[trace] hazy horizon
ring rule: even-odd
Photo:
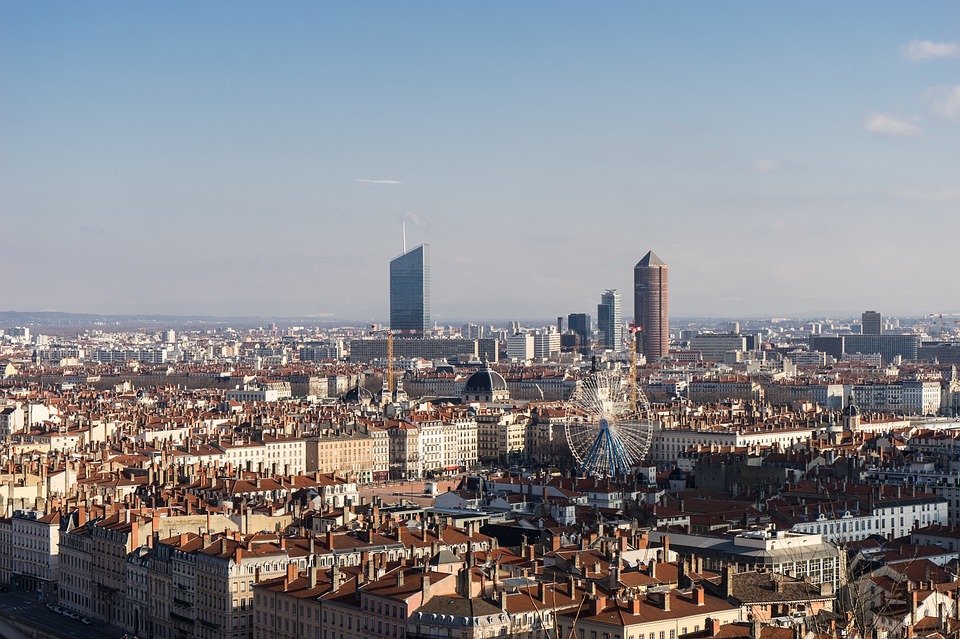
[[[401,222],[406,221],[407,245],[431,244],[433,318],[441,323],[490,317],[544,317],[595,311],[603,289],[620,289],[625,319],[633,314],[632,267],[651,248],[669,265],[671,317],[821,316],[876,308],[888,316],[954,312],[954,238],[960,235],[960,128],[960,5],[954,3],[674,4],[646,3],[327,3],[305,4],[64,2],[26,3],[0,4],[0,181],[5,246],[3,306],[101,314],[303,317],[327,315],[384,322],[388,315],[388,264],[401,250]]]

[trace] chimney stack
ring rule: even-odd
[[[709,618],[707,621],[707,627],[710,637],[716,637],[720,631],[721,623],[719,619]]]
[[[595,616],[600,614],[604,610],[606,606],[606,597],[601,594],[597,594],[590,602],[591,607],[590,608],[591,615]]]
[[[431,577],[427,574],[422,575],[422,602],[425,603],[430,600],[431,594]]]
[[[299,573],[298,565],[292,562],[287,564],[286,571],[286,578],[288,582],[292,582],[296,580]]]
[[[724,571],[722,577],[722,588],[725,598],[730,598],[733,593],[733,578],[735,571],[733,564],[729,563],[724,566]]]
[[[694,587],[692,592],[693,596],[693,603],[697,606],[703,606],[705,603],[705,589],[701,586]]]

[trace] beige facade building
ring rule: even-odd
[[[382,428],[378,426],[372,425],[367,429],[371,437],[371,448],[372,452],[371,457],[372,464],[371,469],[371,480],[375,482],[381,482],[389,479],[390,461],[390,434],[386,428]]]
[[[329,429],[306,439],[306,472],[337,473],[353,478],[360,484],[371,483],[373,476],[374,455],[373,446],[374,438],[363,428]]]

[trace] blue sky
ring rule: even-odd
[[[960,226],[960,5],[953,2],[897,3],[557,3],[244,3],[0,2],[0,220],[4,233],[4,309],[118,313],[332,315],[354,319],[387,318],[388,261],[400,251],[400,220],[406,220],[409,243],[430,242],[436,320],[549,317],[594,309],[604,288],[619,288],[630,315],[633,264],[651,248],[670,265],[672,314],[728,316],[810,314],[878,308],[888,314],[958,311],[955,245]]]

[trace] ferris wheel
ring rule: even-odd
[[[628,472],[646,456],[650,448],[654,426],[649,403],[642,391],[618,373],[609,371],[596,371],[579,383],[569,403],[565,431],[568,445],[581,473],[609,477]]]

